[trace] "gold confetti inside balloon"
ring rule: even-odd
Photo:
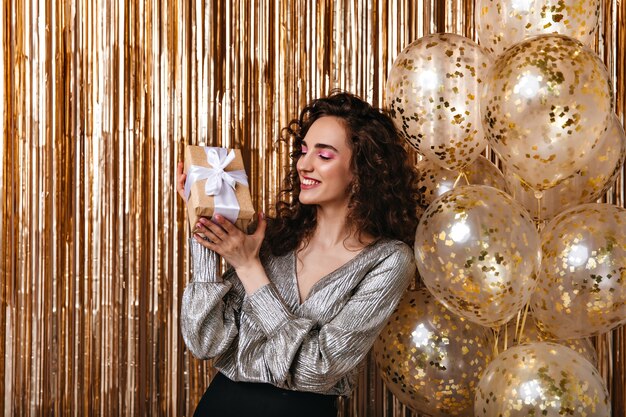
[[[543,230],[541,236],[542,241],[543,261],[536,291],[532,297],[533,314],[540,324],[542,329],[557,339],[582,338],[607,332],[614,328],[626,323],[626,209],[608,204],[586,204],[568,210],[555,217]]]
[[[622,167],[626,153],[626,136],[623,128],[617,116],[612,115],[610,127],[594,149],[590,150],[590,160],[584,167],[552,188],[543,191],[541,201],[538,202],[534,191],[520,180],[519,177],[505,168],[504,176],[512,196],[526,208],[536,220],[549,220],[559,213],[567,209],[581,204],[593,202],[599,198],[612,186]]]
[[[423,37],[412,43],[400,53],[394,62],[386,85],[386,102],[396,125],[407,141],[419,152],[427,158],[445,168],[452,169],[462,168],[476,159],[486,144],[480,117],[479,93],[491,61],[487,52],[470,39],[458,35],[439,33]]]
[[[374,345],[374,355],[385,384],[401,402],[415,411],[436,417],[459,416],[472,417],[475,389],[481,375],[491,358],[492,341],[488,330],[453,314],[434,299],[425,288],[407,292]]]
[[[526,211],[507,194],[492,187],[477,185],[458,186],[434,201],[428,208],[422,217],[416,233],[415,251],[418,268],[423,281],[435,297],[453,312],[483,326],[496,327],[506,323],[525,305],[534,289],[541,257],[539,237],[532,220]]]
[[[589,163],[590,153],[602,136],[610,122],[612,101],[609,80],[605,67],[597,56],[578,41],[561,35],[541,35],[515,45],[509,49],[498,58],[489,73],[482,103],[483,125],[489,142],[501,157],[507,169],[515,173],[535,190],[544,190],[554,186]]]
[[[528,344],[516,346],[501,353],[489,364],[477,387],[474,409],[474,417],[495,417],[499,416],[514,417],[561,417],[565,416],[580,417],[610,417],[610,404],[607,390],[598,372],[593,365],[572,350],[564,346],[548,342],[536,342]]]
[[[557,33],[577,39],[588,46],[592,46],[597,28],[600,9],[600,0],[477,0],[476,4],[477,22],[477,29],[481,45],[496,55],[501,54],[505,49],[534,35]]]
[[[587,338],[562,340],[562,341],[554,340],[547,334],[540,329],[532,316],[528,315],[523,331],[516,337],[515,331],[517,323],[517,319],[513,319],[507,324],[506,329],[501,329],[498,340],[498,348],[500,352],[504,351],[505,345],[509,348],[517,345],[545,341],[556,343],[568,347],[576,352],[586,359],[595,367],[597,367],[597,353],[591,341]]]
[[[472,164],[468,165],[461,170],[450,170],[443,168],[427,159],[420,161],[416,166],[419,175],[418,180],[418,186],[421,192],[423,206],[429,205],[432,201],[453,188],[456,182],[462,185],[466,183],[464,178],[459,178],[460,175],[464,174],[469,182],[469,184],[478,185],[486,185],[506,191],[506,183],[503,175],[494,164],[481,155]]]

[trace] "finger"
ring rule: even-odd
[[[200,218],[200,222],[215,235],[220,238],[220,240],[225,238],[227,234],[218,224],[216,224],[212,221],[204,218]]]
[[[184,181],[183,184],[179,184],[177,188],[177,190],[181,198],[182,198],[185,200],[186,200],[185,195],[185,190]]]
[[[203,224],[201,223],[202,219],[200,219],[200,220],[196,225],[195,233],[196,233],[208,239],[214,243],[216,243],[222,239],[214,233],[208,228]]]
[[[184,191],[186,178],[186,174],[182,171],[184,166],[182,161],[178,163],[177,176],[177,190],[181,196],[182,197],[184,198]]]
[[[185,176],[184,171],[184,165],[182,161],[179,161],[178,164],[177,168],[177,172],[178,182],[180,183],[183,176]]]
[[[264,238],[267,226],[267,220],[266,222],[265,214],[262,212],[258,214],[258,222],[257,227],[253,235],[256,239],[260,239],[261,240]]]
[[[197,233],[196,232],[193,236],[194,239],[203,246],[208,249],[215,251],[216,248],[214,244],[208,240],[207,240]]]
[[[221,215],[217,214],[213,218],[217,223],[226,233],[230,234],[235,233],[238,229],[227,219]]]

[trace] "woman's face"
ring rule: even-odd
[[[299,199],[302,204],[315,205],[330,207],[347,205],[349,197],[348,188],[353,178],[350,166],[352,152],[348,145],[347,131],[341,119],[331,116],[325,116],[318,119],[312,124],[303,140],[302,147],[302,154],[297,163],[301,189]]]

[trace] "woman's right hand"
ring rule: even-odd
[[[186,201],[185,194],[184,189],[185,191],[185,187],[186,175],[183,171],[184,167],[184,165],[182,161],[178,161],[177,174],[177,190],[182,199]]]

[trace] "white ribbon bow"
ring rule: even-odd
[[[197,181],[206,179],[205,188],[206,195],[214,196],[214,214],[220,214],[233,223],[237,220],[240,208],[235,193],[235,187],[237,182],[242,184],[248,186],[247,178],[245,170],[223,171],[235,159],[235,154],[232,149],[229,154],[226,148],[204,147],[207,157],[207,161],[211,168],[196,165],[192,165],[189,170],[185,184],[185,198],[189,200],[191,185]]]

